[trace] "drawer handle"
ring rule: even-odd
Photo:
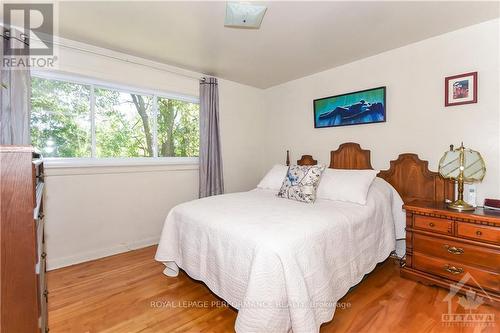
[[[463,268],[451,266],[447,264],[444,266],[444,270],[454,275],[462,274],[464,272],[463,269]]]
[[[430,222],[429,225],[430,227],[434,227],[436,225],[432,222]]]
[[[482,234],[483,233],[479,230],[477,230],[476,233],[477,236],[481,236]]]
[[[449,253],[457,255],[460,255],[464,253],[464,249],[459,247],[458,248],[454,246],[450,246],[446,244],[445,243],[444,247]]]

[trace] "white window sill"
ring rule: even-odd
[[[48,169],[67,168],[81,168],[104,167],[122,167],[145,166],[181,165],[198,165],[198,157],[169,157],[149,158],[144,158],[44,158],[44,167]]]
[[[44,158],[45,175],[49,177],[54,176],[96,175],[103,174],[119,174],[132,173],[155,172],[191,172],[199,169],[198,157],[167,157],[163,158],[105,158],[101,159],[93,158]]]

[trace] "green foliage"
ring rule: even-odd
[[[90,157],[91,153],[90,141],[91,141],[89,112],[90,91],[88,86],[58,81],[41,79],[34,77],[32,81],[32,99],[31,128],[32,144],[40,150],[46,157]]]
[[[199,105],[171,99],[159,98],[158,101],[158,152],[159,156],[198,156],[199,150]]]
[[[151,124],[149,118],[151,111],[152,97],[146,97],[118,92],[119,91],[104,89],[95,89],[96,103],[96,151],[97,157],[148,157],[153,156],[153,151],[146,142],[152,141],[152,134],[149,129]],[[143,121],[139,112],[139,105],[135,105],[133,101],[133,96],[141,100],[142,103],[140,112],[145,113],[147,118]],[[148,124],[148,131],[145,131],[144,123]]]
[[[91,153],[90,86],[33,77],[32,82],[32,142],[46,157],[90,157]],[[95,123],[96,153],[97,157],[146,157],[153,156],[153,127],[152,106],[154,97],[129,94],[109,89],[95,88]],[[158,107],[157,128],[158,156],[198,156],[199,148],[199,105],[172,99],[157,98]]]

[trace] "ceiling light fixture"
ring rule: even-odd
[[[224,25],[227,27],[240,28],[255,29],[259,29],[265,13],[268,7],[261,5],[253,5],[249,3],[245,2],[227,2],[226,7],[226,13]]]

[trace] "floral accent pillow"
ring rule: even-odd
[[[292,165],[294,166],[290,166],[278,194],[279,197],[285,198],[307,203],[313,203],[316,198],[316,191],[320,181],[322,173],[326,167],[322,165],[304,166]]]

